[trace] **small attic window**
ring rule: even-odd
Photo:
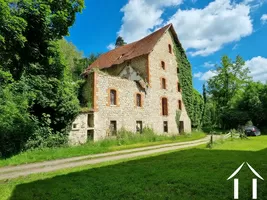
[[[170,44],[168,45],[169,53],[172,54],[172,45]]]

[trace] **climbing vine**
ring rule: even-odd
[[[183,101],[185,105],[187,112],[191,120],[193,119],[194,111],[192,97],[193,99],[193,93],[192,74],[191,65],[187,58],[186,54],[180,42],[178,40],[178,43],[174,41],[176,45],[174,47],[174,51],[176,56],[177,62],[177,70],[179,70],[178,76],[180,84],[181,84],[182,91],[182,95]]]
[[[191,119],[191,123],[193,128],[201,128],[203,115],[204,107],[204,101],[202,96],[197,90],[193,89],[192,106],[193,104],[193,115]]]

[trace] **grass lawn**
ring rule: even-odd
[[[225,181],[243,162],[248,162],[263,178],[267,179],[267,136],[261,136],[259,137],[253,137],[248,140],[241,140],[229,141],[222,144],[218,145],[213,149],[206,149],[203,145],[197,148],[182,150],[160,155],[132,160],[109,163],[93,166],[71,169],[50,173],[34,175],[0,183],[0,199],[22,200],[49,199],[65,200],[102,199],[153,199],[210,200],[233,199],[233,180]],[[242,171],[237,175],[240,183],[239,188],[240,199],[251,199],[251,189],[253,174],[249,171],[248,167],[244,167]],[[258,199],[267,199],[267,182],[258,180]]]
[[[93,143],[94,142],[89,142],[84,145],[71,147],[51,148],[35,150],[23,152],[10,158],[6,159],[0,159],[0,167],[11,165],[15,165],[50,160],[86,155],[109,152],[118,150],[129,149],[148,146],[178,142],[183,142],[187,141],[196,140],[203,138],[207,135],[201,132],[194,132],[193,134],[187,135],[173,136],[169,137],[164,135],[156,135],[152,133],[149,133],[141,135],[124,134],[121,139],[109,139]]]

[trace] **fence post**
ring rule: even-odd
[[[212,146],[213,144],[213,134],[212,132],[210,142]]]

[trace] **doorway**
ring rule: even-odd
[[[179,124],[179,132],[180,134],[184,133],[184,121],[180,121]]]

